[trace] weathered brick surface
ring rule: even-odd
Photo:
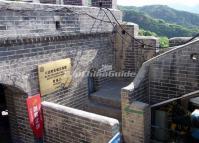
[[[168,51],[173,49],[173,47],[170,47],[166,48],[160,48],[158,52],[159,55],[164,53]]]
[[[38,0],[41,2],[39,3],[50,4],[61,4],[59,0],[59,2],[56,0]]]
[[[98,15],[99,8],[95,8],[51,5],[22,3],[18,2],[0,2],[0,76],[0,84],[11,86],[9,90],[6,90],[5,94],[7,101],[10,119],[11,130],[12,138],[14,143],[30,143],[37,142],[34,138],[28,122],[28,118],[26,106],[26,98],[39,93],[39,87],[37,67],[40,64],[66,58],[71,58],[72,62],[72,74],[74,75],[79,72],[88,71],[92,68],[98,69],[102,67],[103,64],[114,65],[112,41],[111,33],[113,28],[110,23],[107,23],[96,21],[84,14],[71,13],[71,10],[78,12],[88,13],[99,18],[103,18],[107,20],[101,10]],[[83,109],[88,97],[87,85],[88,85],[87,77],[80,78],[74,76],[73,81],[69,87],[42,97],[42,101],[48,101],[75,108]],[[116,17],[121,21],[121,12],[115,10]],[[16,87],[20,89],[20,92],[17,91]],[[57,119],[60,114],[57,114]]]
[[[22,96],[23,100],[19,97],[12,94],[17,99],[9,98],[14,100],[19,103],[14,105],[14,109],[17,113],[13,111],[13,116],[10,116],[11,123],[11,128],[14,128],[12,132],[13,142],[28,142],[30,143],[35,141],[28,122],[26,105],[25,99],[29,96],[39,93],[39,85],[38,80],[37,65],[40,64],[65,58],[71,58],[73,67],[72,71],[74,75],[77,72],[88,71],[92,68],[100,69],[103,64],[113,65],[113,50],[111,40],[111,33],[104,33],[88,34],[89,25],[87,25],[87,32],[82,32],[78,29],[79,32],[75,34],[75,30],[70,34],[69,31],[61,32],[55,30],[53,18],[55,7],[59,8],[61,7],[22,4],[13,2],[13,3],[5,2],[7,6],[5,6],[3,2],[0,4],[2,9],[0,12],[2,13],[1,18],[4,19],[0,22],[5,26],[0,30],[1,39],[0,40],[1,45],[0,48],[0,74],[1,72],[0,81],[2,84],[6,84],[20,88],[26,94]],[[74,82],[67,88],[43,97],[42,100],[44,100],[76,108],[83,108],[87,98],[87,77],[79,78],[73,79]],[[82,26],[90,20],[87,16],[73,19],[74,14],[70,24],[70,17],[66,16],[65,26],[69,25],[74,26],[74,20],[80,19],[79,21],[84,20],[81,23]],[[51,18],[52,20],[52,26],[42,25],[38,25],[42,21],[48,25]],[[48,8],[53,10],[53,12],[47,12],[43,9],[48,9]],[[43,31],[38,30],[38,27],[42,29],[47,28],[47,29]],[[13,10],[2,10],[7,7]],[[91,11],[96,9],[94,8],[88,10]],[[15,18],[20,19],[17,22]],[[6,34],[7,38],[3,38]],[[103,32],[98,29],[98,32]],[[73,8],[81,10],[80,8]],[[112,30],[108,28],[107,31]],[[24,20],[22,17],[26,17]],[[35,29],[35,35],[33,29]],[[57,12],[61,15],[62,13]],[[5,27],[8,29],[4,30]],[[20,18],[22,18],[22,22]]]
[[[91,113],[86,112],[71,108],[62,106],[60,105],[47,102],[43,102],[42,105],[43,105],[43,109],[45,125],[45,139],[44,139],[46,143],[55,143],[59,142],[64,143],[72,143],[70,142],[77,143],[83,142],[90,143],[107,143],[119,130],[119,122],[115,119],[110,118]]]
[[[12,137],[12,141],[15,143],[21,143],[34,142],[34,139],[32,131],[29,124],[27,111],[26,104],[26,98],[29,96],[20,89],[13,86],[4,85],[5,89],[6,101],[7,109],[9,113],[8,113],[9,115],[10,129]]]
[[[190,37],[172,37],[174,38],[170,38],[169,41],[169,46],[172,47],[184,44],[186,42],[190,39],[192,38]]]
[[[135,38],[138,40],[133,40],[134,46],[133,50],[134,60],[132,58],[132,60],[134,63],[134,65],[130,67],[132,68],[131,69],[135,68],[134,69],[136,73],[137,73],[141,67],[144,62],[156,56],[156,47],[159,47],[159,40],[157,38],[148,36],[149,37],[143,36],[136,36]],[[144,46],[143,44],[140,44],[143,43],[145,44],[150,46]],[[140,42],[141,42],[142,43],[138,43]]]
[[[105,33],[103,34],[92,34],[88,35],[84,34],[83,35],[65,36],[40,37],[34,38],[26,38],[18,40],[6,40],[1,41],[0,54],[1,61],[0,64],[1,68],[0,71],[1,75],[0,79],[1,83],[10,85],[21,88],[24,93],[19,96],[16,95],[16,90],[12,91],[12,94],[6,93],[6,97],[9,97],[8,102],[17,102],[13,105],[10,105],[13,109],[8,108],[11,113],[13,110],[13,115],[10,116],[11,122],[11,128],[15,128],[12,131],[13,141],[17,143],[19,142],[30,143],[34,142],[34,138],[28,122],[26,104],[26,97],[39,93],[39,86],[37,69],[37,65],[40,64],[65,58],[71,58],[73,67],[72,72],[75,76],[75,73],[83,71],[89,71],[92,67],[97,69],[101,68],[102,64],[113,64],[113,49],[110,42],[110,33]],[[85,106],[88,96],[87,77],[79,78],[74,77],[73,82],[69,87],[50,94],[43,97],[42,98],[43,101],[48,101],[56,103],[63,105],[81,109]]]
[[[117,7],[117,0],[92,0],[92,6],[99,7],[100,5],[100,3],[102,3],[102,7],[109,8],[111,8],[116,9]]]
[[[82,0],[63,0],[64,5],[83,5]]]
[[[40,0],[40,3],[53,4],[58,4],[71,5],[77,5],[82,6],[83,5],[82,0]]]
[[[164,54],[156,58],[150,65],[149,74],[150,72],[150,96],[151,104],[166,100],[172,98],[181,96],[190,92],[192,92],[199,89],[199,84],[198,77],[199,73],[198,54],[198,49],[199,41],[196,41],[192,43],[179,48],[171,50]],[[196,59],[194,61],[194,57],[194,54]]]
[[[8,41],[1,48],[1,83],[13,85],[22,88],[27,95],[23,97],[23,101],[19,98],[15,99],[16,102],[20,99],[21,103],[17,104],[21,107],[15,106],[16,110],[20,110],[20,113],[14,116],[11,116],[11,126],[16,129],[16,126],[23,126],[17,130],[21,134],[16,136],[18,138],[14,138],[14,142],[18,142],[19,139],[21,143],[22,142],[33,142],[34,140],[32,133],[27,120],[27,112],[26,108],[25,101],[28,95],[33,95],[39,93],[39,87],[37,69],[37,65],[43,63],[60,59],[65,58],[72,58],[73,67],[77,66],[77,68],[72,71],[84,71],[88,70],[93,67],[97,68],[101,68],[101,64],[112,64],[113,54],[109,39],[109,34],[96,35],[89,35],[76,36],[61,38],[60,37],[46,38],[47,40],[42,42],[42,38],[31,39],[25,40],[26,42],[19,41],[17,45],[15,40],[11,42],[16,43],[14,44],[7,44],[11,41]],[[75,82],[68,88],[59,91],[49,95],[43,97],[43,100],[45,100],[77,108],[82,108],[87,100],[87,78],[79,79],[79,78],[74,80]],[[19,118],[21,122],[15,125],[16,121]],[[58,40],[55,41],[51,40],[54,38]],[[33,40],[36,43],[29,42]],[[21,114],[26,114],[26,116],[22,116]],[[17,97],[17,96],[12,94],[12,96]],[[38,43],[35,41],[39,41]]]
[[[25,101],[28,96],[32,96],[39,93],[39,86],[37,68],[38,64],[42,64],[48,62],[66,58],[71,58],[72,62],[72,74],[74,75],[79,72],[88,71],[91,69],[99,69],[104,65],[110,65],[114,66],[119,63],[115,61],[112,36],[113,26],[109,23],[97,21],[81,13],[85,12],[101,19],[107,20],[106,16],[99,8],[95,8],[72,6],[66,6],[22,3],[12,2],[0,2],[0,10],[0,83],[16,87],[20,89],[19,94],[13,87],[6,91],[6,98],[7,98],[11,124],[13,143],[30,143],[37,142],[34,138],[28,123],[27,112]],[[45,140],[47,143],[52,142],[72,142],[86,141],[94,143],[103,142],[107,142],[114,134],[116,130],[113,127],[99,121],[94,125],[95,121],[94,117],[87,122],[87,118],[80,117],[67,112],[54,109],[44,108],[45,130]],[[64,109],[68,106],[74,108],[83,109],[88,97],[88,81],[86,76],[81,78],[73,76],[73,81],[69,87],[55,92],[51,94],[42,97],[42,100],[58,104]],[[126,58],[124,59],[125,67],[121,70],[134,70],[140,67],[142,62],[150,57],[138,57],[145,53],[145,49],[140,45],[131,39],[129,39],[134,45],[139,47],[138,50],[131,46],[127,47],[123,53]],[[122,101],[122,105],[137,100],[148,103],[150,101],[149,84],[150,78],[148,75],[150,70],[148,68],[144,73],[144,78],[140,77],[134,91],[129,93],[128,101]],[[141,41],[155,45],[157,41],[153,39],[140,39]],[[121,12],[117,10],[112,10],[121,23],[122,17]],[[110,7],[114,8],[114,3],[110,4],[111,1],[102,1],[106,7]],[[99,86],[107,81],[107,77],[98,79]],[[144,125],[150,121],[145,121],[146,115],[139,118],[144,120]],[[130,120],[126,114],[123,119],[128,123]],[[138,28],[134,27],[134,35],[137,35]],[[146,139],[145,134],[143,133],[142,140]],[[139,131],[143,131],[143,125],[141,127]],[[70,121],[74,121],[74,126],[69,125],[73,125]],[[72,14],[71,10],[77,12]],[[137,54],[139,56],[131,56]],[[84,121],[77,123],[76,121]]]
[[[179,46],[185,44],[191,39],[193,38],[191,37],[172,37],[174,38],[170,38],[169,41],[169,45],[170,47]],[[199,39],[197,36],[195,39]]]
[[[80,71],[86,71],[93,67],[97,68],[101,68],[101,64],[112,64],[113,54],[112,49],[109,42],[109,33],[105,34],[75,36],[57,37],[46,38],[49,40],[42,42],[42,38],[34,39],[35,43],[30,42],[33,40],[27,41],[31,43],[25,43],[9,45],[9,42],[2,47],[0,53],[12,53],[14,54],[5,56],[5,54],[2,56],[1,67],[1,83],[13,85],[19,87],[24,90],[27,96],[23,96],[23,100],[12,94],[12,96],[16,97],[15,101],[23,102],[16,105],[14,110],[20,110],[19,115],[11,116],[13,123],[11,122],[12,127],[14,123],[14,129],[17,126],[23,126],[19,133],[22,134],[17,139],[15,138],[14,142],[19,142],[16,140],[20,140],[20,142],[33,142],[34,139],[30,128],[27,120],[27,112],[26,108],[25,99],[29,96],[39,93],[39,85],[38,80],[37,65],[43,63],[60,59],[65,58],[71,58],[73,67],[73,73]],[[88,97],[87,85],[87,81],[86,77],[82,79],[78,77],[72,80],[75,82],[69,87],[51,94],[43,97],[43,101],[48,101],[80,109],[84,107]],[[18,120],[18,118],[22,121],[15,126],[15,120]],[[26,116],[21,116],[21,114],[25,114]],[[54,41],[51,39],[57,39]],[[108,55],[104,54],[107,53]]]
[[[29,36],[37,36],[38,34],[43,35],[61,34],[65,33],[70,34],[89,33],[104,32],[112,32],[113,27],[110,23],[102,22],[94,19],[83,13],[87,13],[95,17],[98,15],[98,19],[103,19],[106,21],[108,20],[103,11],[99,12],[99,8],[90,7],[68,6],[60,5],[40,4],[12,2],[6,1],[8,2],[0,2],[0,38],[3,37]],[[118,10],[112,10],[120,22],[122,19],[122,13]],[[59,26],[56,29],[56,23]],[[72,9],[75,13],[71,12]]]
[[[147,70],[145,70],[143,74],[144,76],[143,78],[141,75],[140,81],[139,79],[138,84],[136,83],[131,94],[129,94],[133,96],[129,96],[129,101],[131,102],[136,101],[140,101],[145,103],[149,103],[150,102],[149,89],[149,71]],[[139,77],[139,72],[138,75]]]
[[[149,84],[149,88],[146,90],[149,94],[141,94],[142,96],[146,96],[150,98],[149,100],[151,105],[152,104],[157,103],[165,100],[183,95],[193,91],[198,90],[199,86],[198,85],[198,59],[198,49],[197,47],[199,42],[197,41],[187,44],[177,48],[172,49],[144,63],[137,76],[134,80],[134,87],[132,91],[132,95],[130,99],[140,100],[136,98],[137,94],[135,92],[137,87],[138,88],[142,88],[143,86],[141,83],[148,77]]]
[[[136,127],[133,127],[133,123],[128,123],[132,120],[136,118],[130,114],[126,114],[127,108],[128,106],[130,111],[135,109],[134,103],[138,102],[146,103],[150,105],[173,98],[181,96],[188,93],[193,92],[199,89],[199,83],[198,79],[199,73],[199,63],[198,65],[199,56],[198,51],[199,39],[188,44],[170,50],[144,63],[135,78],[131,84],[123,89],[121,94],[122,98],[122,120],[124,137],[129,141],[129,139],[138,138],[142,139],[149,135],[150,131],[150,112],[147,113],[146,118],[144,118],[144,122],[146,127],[145,132],[142,130],[142,134],[137,134],[135,133],[132,137],[132,133],[134,133],[134,130],[137,130]],[[132,131],[129,130],[129,126],[132,126]],[[143,125],[138,128],[143,130]],[[145,142],[138,139],[137,142]],[[145,109],[150,109],[150,106]]]
[[[128,88],[126,89],[122,89],[122,95],[121,93],[122,103],[122,130],[124,141],[128,143],[149,143],[150,141],[150,136],[151,120],[150,115],[151,117],[151,113],[149,105],[142,102],[139,102],[135,101],[131,103],[129,101],[129,92]]]
[[[139,27],[137,24],[131,23],[126,23],[122,24],[123,28],[129,33],[134,36],[134,39],[129,36],[128,34],[124,34],[123,35],[122,30],[118,25],[117,30],[120,34],[117,33],[116,36],[115,48],[116,58],[116,69],[119,71],[130,71],[136,74],[144,62],[148,60],[156,55],[156,47],[160,46],[159,45],[159,42],[157,38],[154,37],[138,36]],[[142,44],[141,43],[152,46],[153,47],[145,46]],[[123,38],[120,37],[122,36]]]

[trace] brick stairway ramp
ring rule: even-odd
[[[88,106],[87,107],[87,111],[90,112],[105,116],[117,119],[120,121],[121,121],[121,110],[116,108],[111,107],[106,105],[100,104],[89,100]]]
[[[129,84],[129,82],[125,80],[112,80],[106,83],[107,84],[102,85],[98,91],[90,95],[89,100],[86,109],[87,111],[91,112],[105,116],[117,119],[120,121],[121,121],[121,89]]]

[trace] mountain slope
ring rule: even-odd
[[[119,7],[123,12],[123,19],[124,21],[133,22],[139,24],[141,28],[154,32],[160,36],[174,37],[191,36],[192,36],[199,32],[199,27],[196,25],[190,27],[194,27],[195,28],[191,28],[188,26],[184,26],[183,24],[179,25],[172,22],[172,18],[171,20],[167,20],[166,18],[162,19],[156,19],[144,12],[144,8],[135,7],[131,6],[132,7]],[[153,6],[153,13],[161,13],[158,11],[160,11],[158,7],[157,11]],[[146,11],[150,11],[149,8],[150,10],[149,6],[147,6]],[[169,14],[172,15],[172,12]],[[164,13],[163,16],[161,17],[164,17]],[[199,24],[199,22],[197,23],[198,24]],[[191,25],[193,24],[188,24]],[[175,15],[174,13],[173,15]],[[151,8],[152,10],[152,7]],[[141,9],[143,10],[140,10]]]
[[[137,8],[137,9],[139,12],[143,12],[154,18],[158,19],[162,19],[170,23],[173,23],[189,27],[199,27],[199,14],[189,13],[191,12],[179,11],[174,9],[167,6],[161,5],[154,5],[150,6],[146,6]]]

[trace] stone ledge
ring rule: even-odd
[[[53,110],[56,110],[60,112],[65,112],[67,114],[72,114],[76,116],[78,116],[82,118],[87,118],[88,120],[92,120],[106,124],[112,126],[118,126],[119,129],[119,121],[115,119],[103,116],[97,114],[91,113],[84,111],[73,108],[68,107],[53,103],[44,101],[43,103],[42,101],[42,106],[49,108]]]
[[[68,10],[64,8],[69,8],[69,9],[78,11],[89,10],[95,10],[97,11],[101,8],[95,7],[82,6],[72,5],[65,5],[51,4],[35,3],[20,2],[12,1],[1,1],[0,4],[0,9],[3,10],[14,10],[18,11],[25,10],[46,11],[64,10],[68,11]],[[111,11],[116,12],[122,12],[119,10],[115,9],[111,9]],[[91,14],[93,13],[88,13]]]
[[[104,36],[110,34],[111,34],[111,32],[108,32],[104,33],[87,33],[69,34],[59,33],[61,34],[46,35],[42,34],[38,36],[33,36],[29,35],[25,36],[20,36],[12,37],[0,38],[0,47],[5,46],[15,45],[26,44],[38,43],[45,42],[60,41],[76,39],[81,38],[95,37]]]
[[[157,40],[159,39],[153,36],[136,36],[135,38],[138,40]]]
[[[193,37],[174,37],[172,38],[168,39],[170,40],[188,40],[192,38]]]

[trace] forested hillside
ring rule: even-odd
[[[187,37],[192,36],[198,33],[199,33],[199,15],[187,12],[182,11],[178,11],[168,7],[169,6],[161,6],[157,5],[159,6],[155,6],[135,7],[131,7],[133,6],[127,7],[119,6],[120,10],[124,11],[123,12],[123,19],[124,21],[133,22],[139,24],[139,26],[145,30],[147,30],[155,33],[159,36],[174,37]]]

